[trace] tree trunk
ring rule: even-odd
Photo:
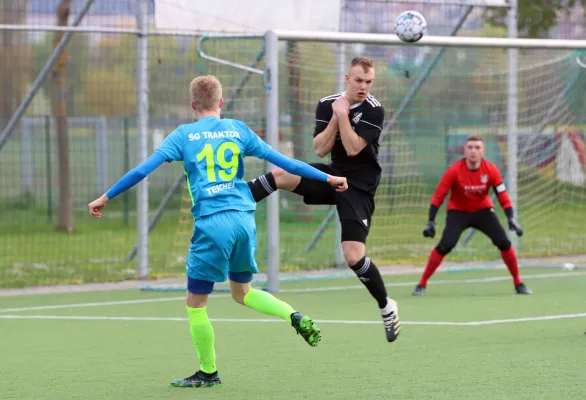
[[[304,128],[304,124],[303,113],[304,109],[302,101],[301,72],[300,66],[301,64],[301,55],[299,49],[298,43],[293,41],[287,41],[287,47],[286,60],[288,76],[289,104],[289,110],[291,117],[291,126],[293,146],[293,158],[300,160],[306,160],[305,141],[305,137],[308,133]],[[296,204],[296,212],[301,220],[310,220],[309,207],[299,200]]]
[[[27,33],[19,31],[0,30],[0,88],[0,127],[4,127],[9,118],[15,111],[19,104],[22,100],[28,79],[28,67],[30,59],[30,47],[27,43]],[[22,24],[26,22],[26,15],[28,7],[28,0],[5,0],[0,8],[0,24]]]
[[[52,72],[52,85],[51,90],[52,108],[56,126],[59,187],[59,207],[58,214],[57,229],[72,232],[74,229],[73,206],[72,202],[71,179],[68,133],[68,128],[66,106],[67,93],[66,90],[66,75],[67,53],[65,49],[60,56]],[[71,0],[61,0],[57,10],[57,25],[62,26],[67,26],[69,16],[71,9]],[[64,34],[63,32],[55,32],[53,42],[53,48],[55,48]]]

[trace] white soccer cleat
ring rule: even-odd
[[[385,308],[380,310],[383,321],[385,327],[387,340],[389,342],[394,342],[398,338],[400,331],[400,320],[399,316],[398,305],[396,301],[389,298],[387,304]]]

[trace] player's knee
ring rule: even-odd
[[[447,241],[443,242],[439,241],[441,242],[436,246],[436,251],[440,254],[445,256],[446,255],[451,252],[456,245],[456,243],[454,242]]]
[[[240,292],[236,292],[232,291],[231,294],[232,299],[238,303],[242,305],[244,305],[244,297],[246,294],[247,293]]]
[[[363,257],[359,257],[358,255],[353,255],[349,256],[346,256],[345,259],[347,263],[349,266],[353,266],[360,262]]]
[[[251,286],[250,282],[252,279],[252,273],[248,272],[230,272],[229,277],[231,298],[232,296],[233,300],[240,304],[245,305],[244,299],[247,293],[251,290]]]
[[[350,267],[354,266],[355,265],[362,260],[365,256],[365,255],[364,251],[360,251],[359,249],[351,249],[349,250],[345,250],[344,253],[345,260]]]
[[[231,285],[230,290],[232,299],[238,303],[242,305],[245,305],[244,298],[250,289],[249,285],[241,284],[237,284],[239,285]]]
[[[274,170],[273,169],[272,174],[275,180],[276,186],[279,189],[287,190],[292,191],[296,188],[299,183],[301,178],[298,176],[290,174],[281,168],[278,168]]]
[[[501,239],[494,240],[493,243],[500,251],[507,251],[511,246],[511,242],[506,238],[499,238]]]
[[[207,304],[208,295],[206,294],[200,294],[192,293],[188,291],[187,293],[186,300],[186,305],[192,308],[201,308],[206,306]]]

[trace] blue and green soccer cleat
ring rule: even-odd
[[[215,373],[209,374],[202,371],[197,371],[196,373],[189,377],[181,379],[176,379],[171,382],[171,386],[176,387],[193,387],[197,388],[204,387],[215,387],[221,385],[221,380],[219,375],[217,371]]]
[[[295,329],[304,339],[310,346],[315,347],[318,345],[321,340],[321,332],[319,328],[313,322],[310,318],[299,313],[295,312],[296,313],[291,314],[291,324]]]

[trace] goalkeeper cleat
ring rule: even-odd
[[[193,387],[197,388],[204,387],[213,387],[221,385],[221,380],[219,375],[217,371],[213,373],[209,374],[200,370],[191,376],[183,379],[176,379],[171,382],[171,386],[176,387]]]
[[[426,293],[425,292],[426,287],[421,285],[417,285],[415,289],[413,290],[412,295],[415,296],[422,296]]]
[[[318,345],[321,340],[321,331],[313,322],[308,316],[304,316],[297,312],[291,313],[291,324],[295,329],[304,339],[310,346],[315,347]]]
[[[515,289],[517,294],[522,294],[531,295],[532,293],[532,291],[525,286],[524,283],[520,283],[520,284],[515,285]]]
[[[382,317],[385,328],[387,340],[389,342],[394,342],[398,337],[400,333],[401,328],[397,302],[389,298],[389,304],[385,307],[385,311],[389,312],[382,314]]]

